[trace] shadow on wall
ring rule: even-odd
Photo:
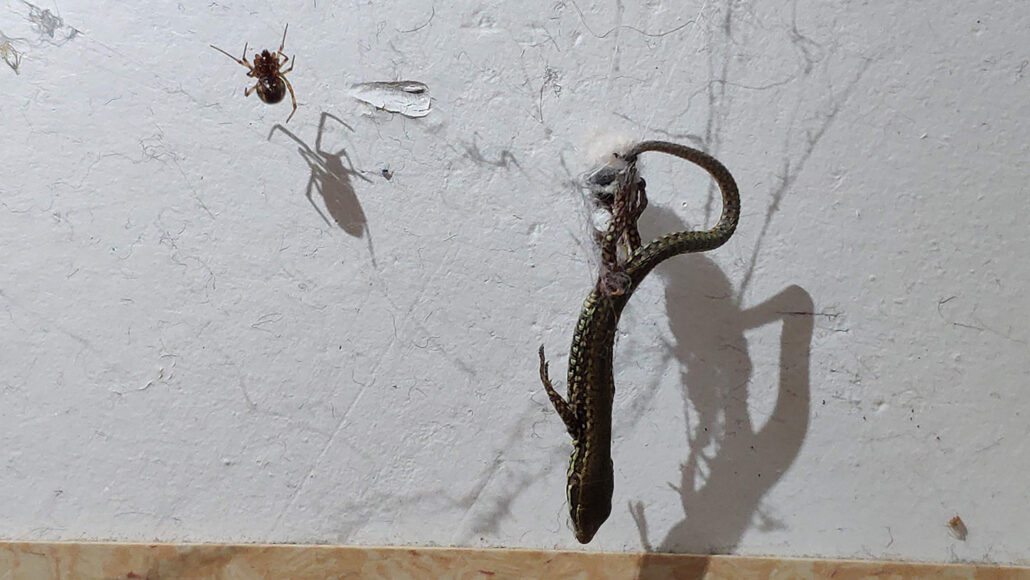
[[[334,152],[327,152],[322,149],[322,140],[325,134],[327,119],[332,119],[352,133],[354,129],[335,116],[322,111],[315,141],[314,149],[280,123],[273,126],[268,137],[269,141],[277,130],[299,144],[298,151],[309,167],[311,174],[305,190],[305,196],[325,222],[332,228],[333,222],[348,234],[357,238],[365,237],[368,242],[373,265],[375,261],[371,237],[367,220],[352,184],[351,177],[356,177],[366,182],[372,182],[356,170],[345,148],[341,148]],[[325,207],[333,221],[328,218],[315,202],[312,193],[316,189],[323,199]]]
[[[741,311],[729,280],[712,260],[701,254],[668,261],[657,269],[666,279],[666,300],[674,342],[671,353],[680,363],[685,407],[695,409],[700,421],[687,431],[686,459],[681,466],[680,492],[684,518],[654,547],[648,537],[643,504],[630,505],[645,550],[649,552],[724,553],[733,551],[750,525],[764,495],[779,480],[796,458],[808,429],[810,405],[809,362],[813,328],[813,301],[804,289],[793,285],[755,307]],[[779,386],[775,406],[766,424],[757,431],[747,410],[748,386],[752,381],[752,366],[744,331],[781,321]],[[658,207],[648,220],[665,232],[685,229],[683,224],[669,209]],[[775,527],[781,524],[759,514],[760,527]]]

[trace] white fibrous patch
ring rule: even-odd
[[[17,40],[8,37],[0,30],[0,58],[17,74],[19,74],[19,68],[21,61],[22,55],[14,46],[12,41]]]
[[[627,163],[616,154],[626,150],[634,141],[626,136],[609,131],[605,132],[596,132],[589,138],[586,146],[582,149],[588,169],[576,179],[590,211],[590,225],[595,232],[602,232],[606,230],[611,219],[610,205],[613,198],[619,175],[626,169]]]
[[[431,99],[428,86],[416,81],[397,81],[395,82],[371,82],[352,85],[351,92],[352,96],[377,108],[415,118],[423,117],[429,114],[431,107]]]
[[[584,159],[589,167],[599,168],[616,160],[614,153],[622,154],[638,141],[625,133],[608,130],[598,130],[588,136],[586,144],[582,149],[584,153]]]
[[[621,155],[638,141],[624,133],[620,133],[607,129],[594,131],[587,136],[582,146],[577,148],[579,155],[579,175],[574,179],[585,205],[588,236],[591,241],[591,262],[600,266],[601,260],[599,243],[601,234],[607,230],[612,219],[611,206],[620,175],[627,169],[627,164]]]
[[[608,131],[595,131],[587,140],[587,144],[582,148],[587,169],[579,178],[580,184],[592,193],[596,203],[600,197],[613,195],[617,179],[620,173],[626,169],[627,164],[622,155],[627,150],[636,143],[634,139],[623,133]]]
[[[594,229],[599,232],[603,232],[607,230],[609,224],[612,218],[611,213],[604,208],[595,205],[594,211],[591,214],[591,222]]]

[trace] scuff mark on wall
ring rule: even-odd
[[[20,52],[14,48],[12,41],[17,39],[7,37],[1,30],[0,33],[0,56],[9,67],[18,75],[22,56]]]
[[[60,45],[67,41],[74,39],[81,31],[71,26],[66,26],[62,17],[53,13],[48,9],[43,9],[29,2],[23,0],[24,4],[29,7],[29,12],[28,19],[39,33],[41,38],[49,38],[51,42]],[[58,30],[63,32],[57,35]],[[66,32],[61,30],[66,28]]]

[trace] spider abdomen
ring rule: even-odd
[[[256,91],[260,99],[267,104],[274,104],[282,101],[286,93],[286,88],[284,83],[279,77],[266,77],[260,79]]]

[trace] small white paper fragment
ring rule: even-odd
[[[351,94],[354,98],[370,104],[377,108],[414,118],[423,117],[429,114],[431,107],[431,99],[427,85],[416,81],[396,81],[394,82],[379,82],[359,83],[352,86]]]

